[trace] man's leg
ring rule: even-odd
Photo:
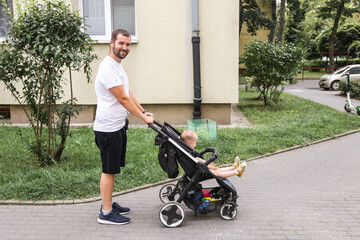
[[[102,201],[102,210],[105,211],[110,211],[112,208],[112,198],[113,188],[114,184],[115,176],[114,174],[108,174],[102,173],[100,183],[100,189]]]

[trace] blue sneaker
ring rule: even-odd
[[[104,215],[102,211],[101,213],[100,211],[98,219],[98,223],[102,224],[119,225],[127,224],[130,222],[130,218],[128,218],[119,214],[113,209],[112,209],[110,213],[108,215]]]
[[[130,213],[130,208],[125,207],[121,207],[117,202],[113,202],[112,205],[112,209],[113,209],[117,212],[123,215],[125,215],[129,213]]]
[[[130,213],[130,208],[120,206],[117,202],[113,202],[112,205],[112,209],[116,212],[120,214],[125,215],[129,213]],[[102,212],[102,206],[101,204],[100,212]]]

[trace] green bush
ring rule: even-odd
[[[360,81],[351,81],[350,84],[350,94],[352,98],[360,99]],[[341,82],[340,85],[339,90],[340,90],[342,95],[344,95],[346,94],[346,90],[347,86],[346,87],[346,82]]]
[[[297,70],[300,66],[302,58],[304,55],[303,49],[297,47],[292,44],[280,44],[274,45],[270,43],[255,40],[244,46],[245,52],[240,58],[240,62],[245,64],[246,68],[244,74],[250,78],[250,85],[259,89],[260,95],[264,100],[264,104],[268,105],[275,102],[279,99],[281,92],[277,91],[284,85],[286,80],[296,75]],[[277,99],[272,101],[273,97]]]
[[[76,116],[82,108],[76,107],[76,98],[73,94],[71,71],[83,71],[89,83],[92,70],[89,64],[98,57],[92,53],[94,41],[84,32],[83,21],[78,12],[70,5],[61,0],[42,0],[41,4],[36,1],[18,0],[16,14],[10,23],[8,36],[0,45],[0,79],[20,106],[22,106],[32,128],[34,136],[27,138],[28,148],[36,154],[39,165],[49,165],[62,161],[62,153],[66,145],[66,140],[69,135],[71,117]],[[69,89],[70,99],[64,99],[64,87]],[[12,10],[6,8],[5,0],[1,0],[1,4],[5,7],[10,15]],[[68,69],[69,77],[67,82],[63,76]]]
[[[316,59],[314,60],[309,60],[304,63],[304,67],[307,69],[308,69],[313,72],[317,72],[321,70],[322,69],[326,69],[328,66],[329,61],[327,60],[322,60]],[[335,66],[338,68],[348,65],[356,64],[360,64],[360,58],[356,58],[354,59],[348,59],[350,60],[345,59],[335,60]],[[311,68],[318,68],[316,69],[309,69]]]

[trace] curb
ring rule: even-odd
[[[101,201],[101,196],[97,197],[84,199],[72,200],[58,200],[50,201],[52,200],[42,201],[31,201],[9,200],[0,200],[0,205],[35,205],[39,206],[56,205],[62,205],[77,204],[90,203],[94,202]],[[303,148],[321,143],[328,141],[333,140],[340,138],[360,132],[360,129],[355,130],[344,133],[331,137],[326,138],[309,143],[305,145],[298,145],[285,149],[279,150],[275,152],[262,155],[252,158],[246,160],[247,162],[254,161],[259,159],[268,157],[287,152],[298,149]],[[158,182],[137,187],[119,192],[113,193],[113,197],[120,196],[125,194],[142,190],[152,187],[172,182],[178,180],[180,177],[173,179],[169,179]]]

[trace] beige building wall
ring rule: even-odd
[[[130,83],[130,88],[141,104],[144,104],[149,111],[154,112],[158,120],[176,124],[185,124],[187,119],[192,119],[193,87],[191,29],[191,13],[187,13],[187,9],[191,9],[191,1],[165,0],[136,0],[136,16],[137,42],[132,44],[130,53],[127,58],[123,61],[123,65],[128,75]],[[201,69],[202,97],[202,118],[209,118],[221,124],[230,124],[230,104],[238,102],[238,55],[239,51],[238,38],[238,27],[239,21],[237,0],[222,1],[220,5],[218,0],[200,0],[199,6]],[[88,122],[94,115],[96,100],[96,95],[94,89],[94,83],[98,67],[101,61],[109,53],[109,43],[97,43],[94,49],[100,59],[92,63],[93,74],[91,83],[87,83],[85,76],[82,72],[73,72],[73,90],[79,105],[86,105],[90,108],[80,115],[77,121]],[[0,105],[9,104],[17,104],[0,81]],[[66,98],[69,98],[69,88],[65,85]],[[137,119],[131,118],[133,123],[140,123]],[[73,0],[74,4],[78,6],[78,0]],[[16,119],[24,119],[20,117]]]

